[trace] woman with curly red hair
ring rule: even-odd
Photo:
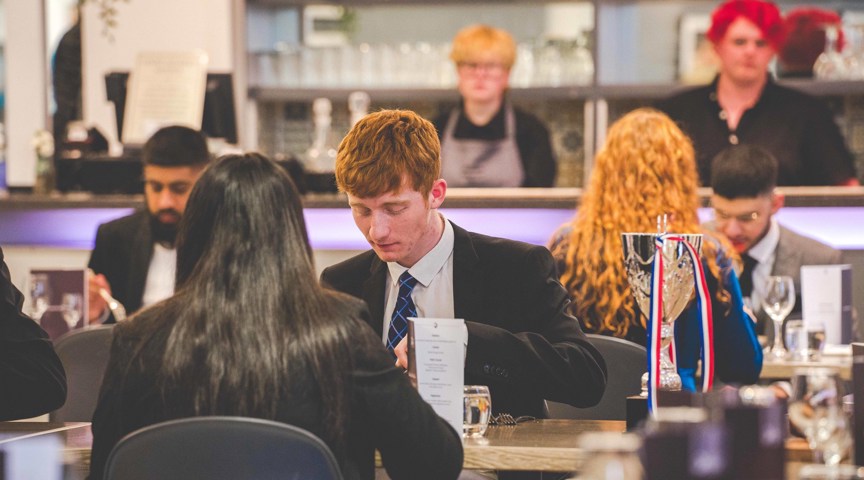
[[[690,141],[666,115],[653,109],[641,108],[627,114],[610,127],[605,144],[596,156],[590,182],[574,219],[561,227],[552,238],[549,247],[558,264],[560,279],[573,298],[571,313],[578,317],[584,331],[622,338],[645,345],[647,340],[645,314],[639,310],[630,288],[624,266],[621,234],[627,232],[655,232],[657,215],[669,215],[668,231],[678,233],[702,233],[706,235],[702,251],[707,283],[711,296],[714,328],[715,378],[721,382],[745,384],[757,382],[761,370],[763,357],[752,320],[745,314],[739,284],[732,266],[732,251],[725,249],[720,241],[701,229],[697,215],[699,200],[693,150]],[[675,322],[677,365],[684,389],[696,390],[696,369],[702,347],[697,306],[694,300]]]

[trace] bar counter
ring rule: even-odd
[[[95,195],[84,193],[46,195],[14,194],[0,201],[0,245],[44,246],[90,249],[99,224],[124,215],[144,205],[143,195]],[[472,231],[544,245],[558,226],[571,220],[583,193],[580,188],[524,189],[454,189],[448,191],[442,210],[446,216],[461,226]],[[789,187],[781,189],[786,195],[786,206],[777,214],[780,222],[792,229],[814,237],[841,250],[864,250],[864,187]],[[303,198],[312,247],[322,250],[360,250],[368,248],[365,240],[355,227],[344,194],[308,194]],[[707,205],[710,189],[701,189],[703,205]],[[704,207],[699,214],[704,219],[710,219],[710,210]]]

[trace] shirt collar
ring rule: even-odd
[[[764,237],[746,252],[750,256],[760,263],[767,263],[774,253],[779,242],[780,234],[779,225],[774,217],[772,215],[767,233]]]
[[[407,268],[395,262],[387,262],[391,282],[395,285],[398,281],[399,277],[407,270],[421,284],[425,287],[429,286],[438,273],[444,266],[447,260],[452,255],[454,244],[454,231],[452,225],[447,221],[445,217],[439,213],[444,223],[444,231],[438,243],[432,249],[410,268]]]

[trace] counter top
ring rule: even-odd
[[[571,209],[578,205],[584,190],[580,188],[450,188],[443,208],[504,208]],[[84,192],[62,193],[49,195],[15,194],[0,200],[0,210],[30,210],[74,208],[138,208],[144,205],[143,195],[96,195]],[[820,207],[827,206],[850,207],[864,207],[864,187],[785,187],[780,189],[786,194],[786,207]],[[344,195],[335,193],[311,193],[304,196],[304,207],[309,208],[343,208],[348,206]],[[700,195],[705,206],[712,191],[707,188],[700,188]]]
[[[46,196],[15,194],[0,201],[0,245],[28,245],[91,249],[96,230],[100,224],[122,216],[144,206],[143,195],[117,196],[74,193],[63,195]],[[480,233],[544,246],[556,228],[573,218],[582,190],[577,188],[554,189],[450,189],[441,211],[449,219],[466,229]],[[777,214],[778,221],[788,227],[840,249],[864,250],[864,187],[784,188],[788,205]],[[304,199],[306,223],[313,248],[325,250],[366,250],[369,244],[356,228],[344,194],[308,194]],[[711,218],[711,209],[701,208],[699,217],[706,221]],[[706,203],[710,190],[706,189],[701,192]]]

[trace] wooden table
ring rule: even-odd
[[[791,378],[794,373],[795,369],[803,367],[833,367],[838,369],[841,378],[848,381],[851,380],[852,368],[852,356],[829,356],[825,355],[818,361],[764,361],[759,379],[768,380],[787,380]]]
[[[485,437],[477,439],[465,439],[464,444],[464,468],[483,470],[527,470],[561,472],[575,472],[580,470],[584,460],[581,450],[577,446],[578,436],[584,432],[599,431],[624,432],[626,422],[620,421],[567,420],[539,420],[521,423],[515,426],[490,426]],[[4,443],[24,440],[38,435],[61,434],[65,443],[64,460],[66,468],[75,471],[82,478],[89,473],[90,452],[92,444],[92,435],[89,423],[10,422],[0,422],[0,449]],[[788,462],[812,462],[812,455],[805,440],[793,437],[786,442]]]
[[[464,444],[464,469],[510,470],[524,470],[566,472],[579,471],[584,460],[582,453],[577,444],[579,435],[586,432],[599,431],[625,432],[625,421],[569,420],[540,420],[518,424],[514,426],[490,426],[484,439],[465,439]],[[804,438],[789,438],[786,442],[787,462],[812,462],[812,453]]]

